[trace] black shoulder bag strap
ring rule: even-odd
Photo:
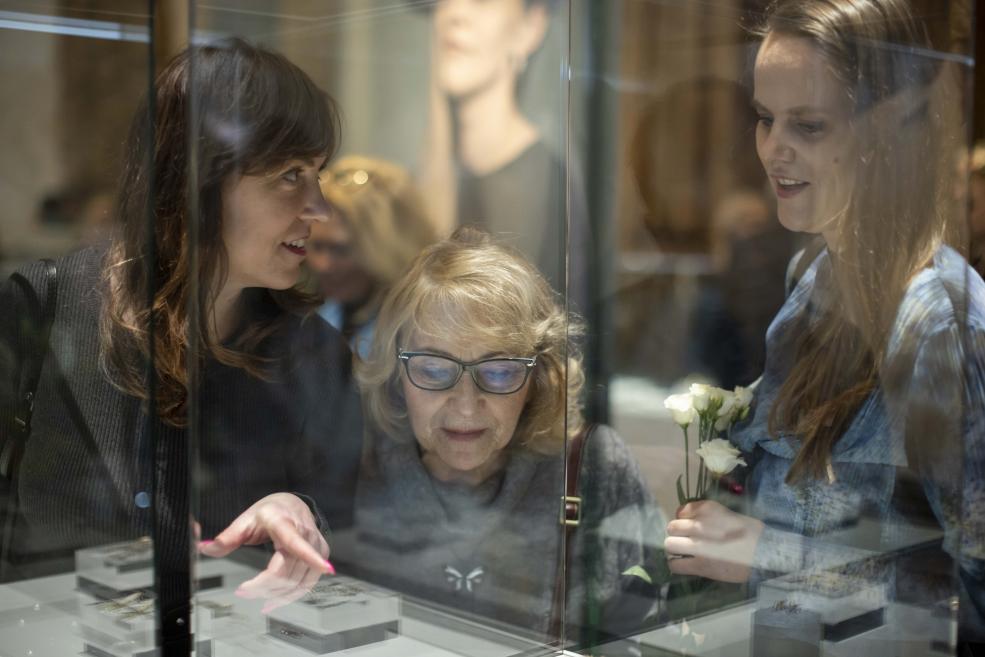
[[[0,480],[7,483],[7,507],[4,512],[0,548],[0,581],[6,580],[13,535],[19,510],[18,489],[19,468],[30,434],[35,399],[42,369],[48,351],[50,335],[54,321],[57,302],[57,270],[54,261],[46,259],[41,261],[46,291],[44,305],[40,302],[32,285],[23,275],[14,272],[9,279],[22,288],[29,312],[35,316],[37,329],[21,339],[24,356],[24,362],[20,378],[19,399],[12,426],[0,445]]]
[[[588,440],[596,429],[596,423],[589,423],[568,443],[566,463],[565,489],[561,507],[560,523],[563,529],[563,571],[559,572],[556,578],[552,609],[551,623],[549,629],[550,637],[556,637],[560,640],[564,613],[565,585],[571,564],[571,557],[574,546],[574,537],[582,518],[583,501],[580,495],[579,485],[582,457]]]
[[[30,433],[35,398],[42,368],[47,354],[51,330],[54,322],[57,299],[57,268],[52,260],[46,259],[42,261],[46,289],[45,304],[41,304],[31,283],[21,274],[15,273],[10,276],[10,280],[22,288],[29,309],[38,319],[38,331],[23,341],[26,355],[22,372],[19,403],[15,414],[12,435],[8,436],[0,448],[0,477],[7,479],[13,483],[16,479],[21,458]]]

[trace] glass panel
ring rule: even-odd
[[[153,498],[155,441],[170,432],[171,440],[181,439],[181,429],[163,427],[156,419],[147,361],[155,326],[148,326],[149,278],[147,180],[153,178],[154,161],[142,157],[150,113],[142,103],[153,75],[151,20],[143,4],[97,0],[82,2],[0,2],[0,85],[4,89],[0,125],[5,146],[0,160],[3,206],[0,210],[0,438],[0,652],[5,655],[144,654],[158,647],[156,558]]]
[[[228,295],[203,289],[197,405],[195,507],[206,541],[196,568],[239,567],[240,574],[196,595],[196,636],[210,636],[217,654],[306,654],[346,648],[390,654],[510,655],[556,644],[561,633],[560,574],[562,484],[566,427],[565,210],[565,81],[559,74],[566,50],[567,16],[564,4],[449,0],[441,2],[212,2],[195,5],[193,42],[211,44],[191,64],[209,83],[194,88],[200,178],[216,182],[200,189],[196,281],[217,281],[241,300],[222,354],[210,345],[225,321],[215,309]],[[459,361],[464,375],[447,391],[414,387],[398,354],[423,351]],[[495,356],[530,360],[530,375],[519,390],[497,394],[476,387],[474,362]],[[267,543],[285,517],[316,556],[328,555],[337,574],[319,578],[325,567],[295,561],[299,552],[280,534],[275,555],[231,548],[241,541]],[[252,356],[258,348],[278,376],[260,381],[224,358]],[[220,279],[208,270],[220,239],[227,255]],[[271,327],[263,341],[249,341],[264,321]],[[326,91],[335,103],[328,111],[313,85]],[[463,224],[491,233],[467,232],[448,239]],[[227,37],[242,37],[266,50],[234,42]],[[245,517],[251,533],[237,533]]]
[[[0,228],[0,655],[97,655],[526,654],[962,654],[963,643],[985,640],[985,531],[981,526],[985,390],[985,288],[981,278],[985,152],[971,147],[974,26],[970,3],[929,0],[617,0],[266,0],[159,3],[155,17],[117,0],[0,2],[4,206]],[[47,280],[41,257],[57,257],[57,299]]]
[[[666,520],[666,551],[644,569],[666,594],[661,627],[637,637],[644,649],[661,654],[956,654],[956,639],[974,640],[981,625],[982,539],[980,526],[983,282],[966,262],[965,167],[970,102],[972,17],[961,3],[899,2],[746,2],[573,2],[571,102],[572,158],[585,163],[592,238],[586,258],[595,263],[589,383],[609,394],[596,408],[627,441]]]

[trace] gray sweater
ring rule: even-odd
[[[575,534],[570,574],[564,575],[558,557],[563,533],[559,520],[563,490],[563,456],[548,457],[516,448],[503,472],[476,487],[444,483],[431,478],[423,465],[415,442],[379,439],[373,454],[376,466],[361,473],[357,496],[355,541],[349,545],[337,544],[332,559],[344,562],[352,571],[383,586],[514,626],[537,640],[549,639],[555,583],[562,576],[566,583],[568,636],[577,636],[586,626],[608,635],[627,635],[657,611],[657,593],[639,578],[621,573],[654,558],[653,548],[659,547],[663,522],[650,497],[637,466],[622,440],[609,428],[601,425],[585,444],[579,488],[585,501],[582,522]]]

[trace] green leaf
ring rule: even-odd
[[[680,505],[682,506],[686,503],[687,499],[683,488],[682,483],[683,474],[678,476],[676,484],[678,500]]]
[[[623,572],[621,575],[634,576],[644,580],[648,584],[653,584],[653,581],[649,573],[640,565],[634,565]]]

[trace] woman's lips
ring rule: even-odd
[[[808,187],[809,183],[787,178],[773,177],[774,188],[778,197],[784,199],[792,198]]]
[[[294,254],[302,257],[306,256],[306,248],[289,244],[283,243],[282,242],[282,246],[289,251]]]
[[[444,428],[442,429],[448,438],[452,440],[456,440],[467,441],[479,438],[485,431],[485,429],[476,429],[465,431]]]

